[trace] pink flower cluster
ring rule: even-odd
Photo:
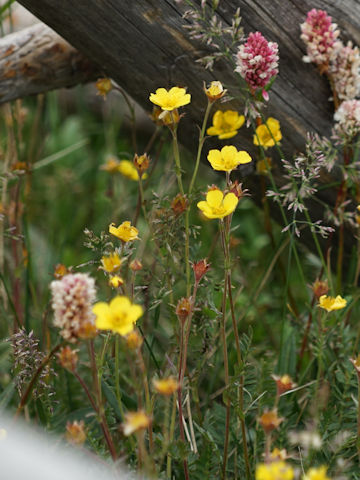
[[[353,99],[360,94],[360,53],[358,47],[353,47],[352,42],[349,41],[346,46],[341,42],[337,42],[337,46],[334,50],[329,68],[329,73],[331,76],[334,84],[334,88],[338,96],[341,101]]]
[[[52,307],[55,314],[54,325],[61,329],[60,335],[69,342],[75,342],[81,335],[81,331],[92,329],[95,317],[92,311],[92,305],[95,299],[95,282],[89,275],[81,273],[71,274],[66,275],[60,280],[53,281],[50,286],[52,293]]]
[[[326,65],[329,63],[331,55],[335,46],[336,40],[339,35],[339,31],[336,24],[332,22],[332,18],[323,10],[312,9],[307,15],[306,21],[300,25],[301,31],[301,38],[307,46],[307,55],[303,57],[303,61],[308,63],[312,62],[321,65]]]
[[[279,59],[278,52],[278,45],[274,42],[269,42],[264,38],[260,32],[249,33],[247,42],[239,47],[236,57],[236,62],[237,66],[235,71],[240,73],[252,90],[254,91],[258,88],[264,88],[278,72],[278,63]]]
[[[339,135],[344,137],[351,138],[358,134],[360,131],[360,100],[348,100],[343,102],[342,102],[340,106],[334,115],[334,120],[336,121],[335,128],[335,132]]]

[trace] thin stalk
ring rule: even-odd
[[[226,472],[228,456],[229,435],[230,429],[230,409],[231,405],[229,396],[229,374],[228,357],[226,337],[226,311],[227,285],[228,264],[227,259],[225,256],[224,265],[225,274],[224,279],[224,286],[222,302],[221,336],[222,340],[223,348],[224,374],[226,398],[225,402],[226,410],[224,445],[223,455],[222,474],[222,480],[226,480]],[[222,220],[220,220],[220,226],[222,243],[224,251],[226,247],[226,241],[224,229],[224,224]]]
[[[185,438],[183,422],[182,399],[182,383],[184,376],[182,370],[184,363],[183,359],[184,355],[185,331],[185,326],[183,321],[181,322],[180,337],[180,351],[178,381],[179,381],[178,396],[179,421],[180,438],[185,444]],[[187,461],[188,460],[184,459],[183,464],[185,479],[189,480],[188,465]]]
[[[119,354],[120,339],[119,335],[116,335],[115,340],[115,383],[116,395],[122,421],[124,421],[125,416],[123,407],[122,403],[122,399],[120,387],[120,375]]]
[[[175,429],[176,415],[176,398],[174,394],[173,399],[173,403],[171,416],[169,434],[169,445],[172,441],[174,436]],[[167,457],[167,461],[166,476],[168,480],[172,479],[171,478],[171,470],[172,458],[170,453],[168,451]]]
[[[359,460],[360,462],[360,373],[358,372],[357,371],[358,381],[358,402],[357,421],[357,447]]]
[[[100,424],[103,430],[105,439],[107,443],[112,457],[114,461],[117,459],[117,455],[109,429],[106,418],[102,403],[102,398],[100,382],[100,377],[96,362],[94,346],[93,340],[89,340],[89,347],[91,367],[92,375],[93,375],[94,387],[98,405],[95,411],[99,414]]]
[[[212,102],[208,101],[208,102],[205,113],[201,130],[199,136],[199,141],[196,159],[195,166],[190,184],[188,194],[190,196],[192,192],[196,179],[200,162],[202,150],[205,140],[205,132],[207,123],[212,106]]]
[[[142,350],[138,349],[138,356],[139,364],[142,376],[143,385],[145,394],[145,399],[146,413],[151,416],[152,410],[151,401],[150,397],[150,393],[147,376],[146,368],[141,351]],[[149,438],[149,445],[150,453],[153,453],[154,448],[153,439],[152,425],[150,424],[148,428]]]
[[[246,474],[247,480],[251,480],[251,474],[249,458],[247,442],[246,429],[245,419],[243,415],[244,411],[244,385],[245,379],[243,373],[240,377],[240,383],[238,392],[239,400],[239,406],[241,410],[240,422],[241,426],[242,437],[243,443],[243,450],[244,458],[246,469]],[[240,368],[243,363],[237,326],[231,288],[231,273],[229,270],[228,277],[228,284],[229,300],[233,325],[233,329],[235,337],[236,350],[237,350],[238,363]]]
[[[117,455],[109,429],[106,420],[104,420],[103,416],[100,411],[100,409],[97,405],[90,392],[86,384],[80,375],[76,371],[72,372],[79,382],[88,398],[92,407],[99,417],[99,422],[106,442],[109,450],[114,461],[117,459]]]
[[[195,165],[188,192],[188,198],[189,204],[185,214],[185,257],[186,279],[187,296],[189,296],[191,287],[190,278],[191,275],[190,270],[190,262],[189,229],[189,219],[191,207],[191,195],[196,179],[200,162],[201,156],[202,151],[205,140],[205,133],[209,115],[211,110],[212,104],[209,100],[208,102],[204,116],[203,123],[199,135],[199,140],[197,154],[196,158]]]

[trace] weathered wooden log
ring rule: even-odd
[[[190,40],[184,27],[187,21],[181,17],[184,9],[172,0],[138,0],[134,2],[123,2],[115,0],[62,0],[60,9],[58,0],[20,0],[21,4],[54,29],[95,63],[99,64],[106,74],[117,82],[146,109],[152,108],[148,100],[149,93],[160,86],[187,85],[192,96],[192,104],[186,108],[186,116],[180,128],[185,143],[193,147],[197,141],[197,130],[194,124],[200,124],[206,100],[202,91],[203,81],[220,80],[230,88],[235,82],[231,66],[222,62],[217,63],[212,73],[204,70],[195,60],[204,55],[204,46],[195,40]],[[330,136],[334,108],[328,100],[331,93],[325,78],[319,76],[314,66],[301,62],[305,49],[300,38],[299,24],[303,22],[307,11],[314,7],[327,10],[344,32],[345,37],[359,44],[360,5],[357,0],[347,0],[340,3],[327,0],[278,1],[270,0],[221,0],[217,15],[225,25],[230,25],[232,17],[237,7],[241,7],[242,23],[246,32],[260,30],[266,38],[279,44],[280,58],[280,73],[272,89],[267,114],[280,119],[283,133],[283,149],[288,158],[303,149],[306,132],[311,131]],[[252,132],[243,127],[233,142],[245,150],[254,151],[252,143]],[[314,220],[323,218],[324,210],[318,202],[309,201],[309,207]],[[251,187],[253,197],[261,203],[258,178],[250,177],[245,180]],[[331,188],[321,191],[321,201],[334,206],[336,191]],[[345,238],[345,252],[349,253],[354,243],[353,232],[347,228]],[[284,182],[282,168],[276,167],[273,172],[277,185],[281,186]],[[245,107],[235,99],[228,107],[241,110]]]
[[[0,39],[0,104],[21,97],[63,87],[69,87],[96,79],[100,74],[100,69],[91,62],[81,53],[45,24],[39,23],[21,31],[6,36]]]

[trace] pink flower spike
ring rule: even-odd
[[[332,23],[332,18],[323,10],[312,9],[307,15],[306,21],[300,25],[301,31],[301,38],[307,46],[307,55],[303,57],[303,61],[307,63],[313,62],[318,65],[327,66],[330,60],[331,55],[336,43],[336,40],[340,33],[335,23]]]
[[[265,101],[269,101],[269,95],[267,91],[265,90],[263,90],[262,93],[263,98]]]
[[[236,62],[237,66],[235,71],[240,73],[247,83],[252,91],[254,91],[259,88],[263,89],[278,72],[278,63],[279,59],[278,52],[278,45],[274,42],[269,42],[264,38],[260,32],[249,33],[247,42],[239,47],[236,57]]]

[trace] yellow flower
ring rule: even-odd
[[[268,433],[279,427],[279,426],[283,420],[282,418],[278,417],[277,411],[275,408],[274,410],[266,411],[263,413],[259,419],[259,422],[266,433]]]
[[[283,461],[277,461],[267,464],[261,464],[257,465],[256,469],[255,480],[293,480],[294,476],[294,471],[292,467]]]
[[[258,146],[261,145],[265,149],[274,146],[276,142],[278,142],[282,139],[282,135],[280,129],[280,125],[279,121],[274,118],[269,117],[265,124],[259,125],[256,129],[256,133],[253,139],[253,143]]]
[[[119,162],[117,158],[113,156],[111,156],[107,158],[105,164],[101,165],[100,168],[102,170],[106,171],[110,173],[114,173],[118,172],[119,164]]]
[[[326,473],[327,473],[327,467],[325,466],[320,466],[322,467],[314,468],[310,468],[310,470],[301,478],[304,480],[330,480]]]
[[[127,335],[126,339],[126,343],[129,349],[132,350],[136,350],[140,348],[142,346],[143,340],[142,336],[134,330]]]
[[[245,164],[251,162],[251,158],[249,154],[245,151],[237,151],[236,146],[224,146],[221,151],[216,149],[210,150],[207,157],[213,169],[216,170],[229,172],[237,168],[237,166],[241,164]]]
[[[347,303],[347,301],[339,295],[335,298],[330,296],[324,295],[323,295],[319,298],[319,302],[318,307],[325,309],[328,313],[329,312],[342,309],[346,307]]]
[[[137,240],[138,238],[138,230],[133,226],[131,226],[131,222],[129,221],[124,221],[119,227],[115,227],[115,223],[111,223],[109,227],[109,233],[115,236],[124,242],[128,242],[130,241]]]
[[[138,181],[139,179],[139,175],[137,170],[131,161],[127,160],[122,160],[118,163],[117,170],[117,171],[121,173],[124,177],[131,179],[129,180]]]
[[[122,284],[123,286],[124,281],[120,276],[116,275],[114,276],[112,276],[109,281],[109,285],[113,287],[114,288],[119,288]]]
[[[121,266],[122,261],[119,256],[116,252],[113,252],[108,255],[101,258],[102,267],[101,268],[105,271],[109,273],[112,273],[118,270]]]
[[[172,87],[169,91],[164,88],[158,88],[155,94],[151,93],[149,98],[152,103],[159,106],[164,110],[171,111],[182,106],[189,104],[191,100],[191,95],[186,93],[186,89],[178,87]]]
[[[202,201],[198,202],[197,206],[203,213],[208,219],[223,218],[231,214],[235,209],[238,203],[238,199],[234,193],[229,193],[224,196],[223,192],[216,188],[216,189],[209,190],[206,196],[206,201]]]
[[[265,175],[271,170],[272,166],[272,162],[271,158],[267,157],[265,158],[267,159],[262,159],[257,161],[256,166],[256,170],[258,174]]]
[[[179,384],[177,380],[172,377],[168,377],[168,378],[156,380],[154,378],[153,383],[155,389],[159,394],[168,396],[171,395],[178,390],[179,386]]]
[[[216,136],[220,139],[227,139],[233,137],[238,133],[238,129],[244,124],[245,118],[243,115],[239,115],[238,112],[230,110],[224,111],[217,110],[213,117],[213,126],[207,129],[207,134],[209,135]]]
[[[276,446],[272,451],[270,455],[270,459],[273,460],[286,460],[287,456],[287,453],[285,449],[280,450]]]
[[[209,87],[207,89],[204,82],[204,91],[208,98],[210,102],[213,102],[221,98],[226,94],[227,90],[224,90],[222,83],[219,81],[212,81]]]
[[[142,410],[137,412],[129,412],[125,414],[125,421],[123,424],[123,431],[124,435],[128,436],[137,431],[145,429],[150,425],[151,420],[149,416]]]
[[[95,84],[95,85],[97,89],[97,95],[103,96],[105,100],[107,94],[113,89],[113,85],[112,84],[111,79],[107,78],[99,78]]]
[[[95,324],[98,329],[103,330],[111,330],[124,336],[133,331],[135,323],[143,314],[143,310],[140,305],[132,304],[128,298],[124,296],[116,296],[109,304],[105,302],[98,302],[93,307],[93,312],[96,316]]]

